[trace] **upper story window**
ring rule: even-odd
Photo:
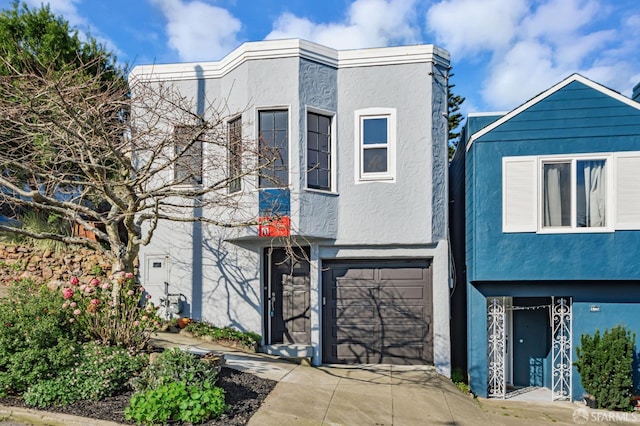
[[[288,154],[288,110],[268,110],[266,111],[259,111],[259,156],[260,160],[259,181],[259,187],[264,188],[285,187],[289,185]]]
[[[229,182],[229,192],[234,193],[241,190],[242,162],[242,121],[241,117],[238,117],[228,122],[228,160]]]
[[[384,180],[395,180],[396,115],[395,108],[370,108],[354,112],[356,124],[355,131],[357,147],[356,165],[357,169],[357,181]]]
[[[331,150],[331,118],[327,116],[311,112],[307,112],[307,187],[322,190],[331,190],[331,175],[332,171]]]
[[[175,156],[174,163],[174,183],[179,184],[202,184],[202,141],[199,137],[199,128],[195,126],[176,126],[174,129],[174,152]]]
[[[572,155],[504,157],[502,170],[503,232],[528,232],[551,233],[580,232],[611,232],[615,230],[630,229],[640,230],[640,152],[619,152],[615,153],[577,154]]]
[[[562,161],[542,161],[542,182],[543,194],[542,205],[543,211],[542,228],[603,228],[607,226],[607,204],[609,204],[607,186],[607,159],[577,160],[573,159]]]

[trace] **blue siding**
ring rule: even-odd
[[[516,233],[512,234],[502,233],[502,157],[509,156],[623,151],[640,150],[640,111],[580,83],[573,82],[475,141],[470,150],[476,165],[473,179],[467,179],[475,200],[468,212],[473,217],[467,222],[474,223],[469,256],[475,265],[473,274],[468,276],[469,280],[628,279],[640,276],[640,246],[638,242],[640,232],[630,231],[609,233],[555,234]],[[615,109],[616,115],[584,118],[585,111],[602,110]]]
[[[467,318],[468,372],[472,391],[481,396],[487,396],[487,336],[486,299],[492,296],[530,297],[571,296],[573,300],[573,334],[574,354],[582,334],[606,329],[622,323],[640,331],[640,255],[640,231],[619,231],[604,233],[543,234],[529,233],[502,233],[502,158],[509,156],[542,155],[629,151],[640,151],[640,111],[576,80],[475,140],[466,157],[466,212]],[[578,400],[583,392],[578,374],[573,372],[573,397]],[[471,121],[475,132],[482,128],[482,121]],[[591,305],[598,305],[601,312],[590,312]],[[636,385],[640,376],[636,370]]]
[[[479,396],[487,397],[487,339],[486,298],[502,296],[523,297],[546,297],[555,296],[572,297],[572,337],[574,350],[573,356],[576,360],[575,347],[579,346],[581,334],[592,334],[597,330],[603,331],[617,325],[622,324],[627,326],[640,337],[640,295],[637,290],[640,285],[639,281],[622,282],[618,281],[562,282],[553,281],[534,285],[529,282],[511,282],[507,284],[492,282],[469,285],[467,294],[469,303],[468,324],[468,371],[472,391]],[[579,400],[583,393],[579,375],[575,369],[572,376],[573,384],[573,398]],[[636,364],[634,378],[636,386],[640,381],[640,372]],[[591,312],[590,307],[595,304],[600,308],[600,312]],[[551,380],[547,376],[545,385]]]

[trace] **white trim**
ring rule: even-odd
[[[376,182],[387,182],[394,183],[396,180],[396,156],[397,134],[397,110],[393,108],[372,107],[354,111],[354,161],[355,183]],[[382,173],[364,173],[362,169],[362,156],[363,152],[362,135],[362,120],[369,118],[387,118],[387,143],[383,145],[387,150],[387,171]],[[368,148],[374,148],[378,146],[369,144]]]
[[[336,112],[314,107],[305,104],[302,134],[303,134],[304,164],[302,169],[304,176],[304,189],[314,192],[337,194],[338,190],[337,185],[337,158],[336,154],[337,144],[337,124]],[[309,188],[307,184],[308,153],[307,126],[308,122],[307,117],[308,112],[329,117],[331,121],[330,126],[331,135],[330,144],[330,186],[329,190],[325,190],[316,188]]]
[[[129,75],[130,82],[140,81],[153,82],[151,81],[184,80],[202,78],[219,78],[229,73],[242,64],[248,61],[253,60],[298,57],[336,68],[345,68],[416,63],[433,63],[441,66],[448,67],[450,63],[450,56],[447,51],[432,44],[348,50],[337,50],[301,39],[286,39],[284,40],[273,40],[244,43],[219,61],[203,62],[140,65],[133,68]]]
[[[466,145],[466,149],[468,152],[474,141],[503,124],[534,105],[573,82],[577,81],[589,87],[615,99],[633,108],[640,110],[640,103],[630,99],[623,95],[615,91],[584,77],[579,74],[572,74],[572,75],[536,96],[518,107],[486,127],[471,135]]]
[[[291,190],[293,182],[292,169],[292,161],[293,161],[291,153],[292,143],[292,132],[291,109],[291,104],[273,104],[275,105],[255,106],[254,109],[254,132],[254,139],[257,145],[256,148],[259,152],[259,138],[260,128],[259,113],[265,111],[287,111],[288,122],[287,137],[288,173],[288,183],[286,187]],[[259,173],[256,177],[255,188],[259,190],[268,188],[260,188]]]

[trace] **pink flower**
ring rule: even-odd
[[[76,316],[81,314],[81,310],[79,309],[75,309],[73,312],[74,316],[75,314]]]
[[[134,292],[133,290],[129,290],[128,292],[127,290],[127,295],[130,296],[131,296],[135,293]]]
[[[65,309],[69,306],[69,302],[67,301],[63,303],[62,308]]]
[[[90,285],[95,286],[99,285],[100,283],[101,282],[97,279],[95,278],[90,281]]]
[[[135,326],[139,326],[140,324],[140,322],[138,321],[134,321],[133,324]]]
[[[126,279],[132,279],[134,275],[132,274],[134,273],[128,272],[126,273],[124,274],[126,275],[124,275]]]
[[[65,299],[69,299],[73,297],[74,293],[72,289],[67,287],[65,287],[62,292],[63,294],[63,298]]]
[[[75,302],[71,302],[70,305],[70,307],[75,308],[77,305],[77,303]]]
[[[98,306],[96,305],[99,305],[100,301],[97,299],[91,299],[90,304]]]
[[[145,315],[140,318],[142,319],[140,320],[145,321],[149,319],[148,316]]]
[[[79,284],[79,279],[75,276],[71,278],[69,282],[70,282],[70,284],[74,286]]]
[[[111,286],[109,283],[103,283],[101,286],[102,289],[105,290],[109,290]]]
[[[69,323],[72,323],[76,320],[74,318],[70,318],[69,321]]]
[[[93,292],[95,288],[87,286],[84,290],[85,294],[89,294]]]
[[[85,284],[81,284],[83,285],[80,285],[79,289],[82,291],[83,291],[85,290],[87,286]]]
[[[147,293],[145,297],[147,300],[151,299],[152,297],[151,295]]]

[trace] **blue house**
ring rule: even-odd
[[[454,353],[453,364],[465,362],[472,391],[482,397],[509,397],[509,391],[532,387],[548,387],[554,400],[580,399],[584,392],[576,369],[572,366],[581,335],[623,324],[640,332],[640,103],[579,75],[574,74],[508,113],[470,115],[451,167],[451,226],[457,284],[453,296],[454,306],[466,305],[466,353]],[[453,347],[464,347],[463,327],[452,323]]]

